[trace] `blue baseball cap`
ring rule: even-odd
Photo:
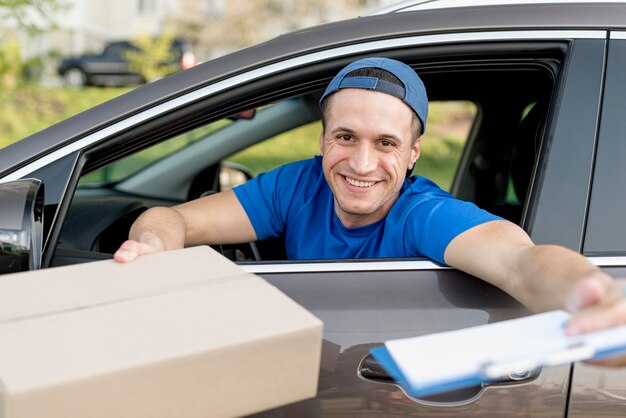
[[[421,79],[411,67],[399,61],[381,57],[371,57],[355,61],[343,68],[330,82],[320,100],[320,107],[328,96],[344,88],[358,88],[382,92],[399,98],[407,104],[416,114],[422,125],[422,131],[425,131],[428,109],[428,100],[425,87]],[[353,71],[366,68],[375,68],[384,70],[392,74],[401,81],[404,87],[374,77],[360,76],[347,76]]]

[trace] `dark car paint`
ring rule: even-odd
[[[606,68],[605,91],[600,117],[602,122],[599,132],[595,164],[593,174],[592,191],[589,206],[589,213],[583,250],[585,254],[596,255],[622,255],[626,253],[626,223],[623,218],[626,211],[626,201],[623,190],[623,181],[626,177],[626,166],[623,161],[626,151],[626,143],[624,136],[626,132],[626,119],[624,115],[624,103],[626,103],[626,83],[624,83],[626,71],[626,40],[611,40],[608,46],[609,54]]]
[[[321,372],[317,399],[286,408],[287,416],[318,416],[334,416],[344,414],[348,416],[389,416],[396,414],[427,417],[432,416],[456,417],[460,416],[499,417],[507,415],[516,404],[515,411],[523,417],[539,412],[546,417],[562,417],[567,399],[567,387],[569,383],[569,366],[544,369],[537,378],[516,382],[508,378],[498,384],[456,392],[447,393],[427,399],[409,399],[393,382],[365,378],[358,373],[361,362],[369,355],[368,348],[389,339],[420,335],[514,318],[529,313],[524,307],[497,289],[457,271],[436,269],[419,271],[387,271],[382,281],[380,272],[366,271],[338,274],[332,272],[285,274],[260,274],[266,279],[324,321],[325,325]],[[258,416],[274,416],[269,412]]]

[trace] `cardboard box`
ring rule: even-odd
[[[322,322],[261,278],[245,272],[207,246],[187,249],[145,256],[129,264],[118,264],[111,260],[10,275],[0,276],[0,418],[79,417],[182,417],[189,418],[245,415],[316,396],[322,336]]]

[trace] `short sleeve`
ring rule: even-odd
[[[284,165],[266,173],[261,174],[242,185],[235,187],[233,191],[242,205],[252,224],[259,240],[278,237],[284,234],[287,222],[287,216],[298,194],[298,190],[306,189],[307,174],[309,165],[311,160],[307,160]]]
[[[478,225],[495,220],[503,219],[480,208],[473,203],[459,200],[440,189],[432,193],[427,193],[425,198],[420,199],[419,204],[413,206],[408,215],[405,234],[410,238],[406,241],[407,253],[423,255],[445,265],[444,256],[446,248],[453,239],[462,233]]]

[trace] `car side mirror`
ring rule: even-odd
[[[39,179],[22,179],[0,184],[0,274],[38,269],[41,267],[43,240],[44,185]]]
[[[257,109],[254,108],[243,111],[242,111],[234,115],[228,117],[228,119],[235,121],[240,119],[247,120],[253,120],[256,115],[256,110]]]

